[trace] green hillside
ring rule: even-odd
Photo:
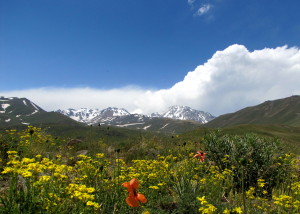
[[[270,101],[265,102],[256,106],[248,107],[233,113],[222,115],[216,118],[205,125],[205,127],[215,127],[213,128],[226,127],[244,124],[281,124],[293,126],[300,126],[300,96],[292,96],[287,98]]]
[[[133,121],[135,122],[130,121],[125,125],[116,125],[114,126],[129,128],[127,129],[141,130],[159,133],[173,134],[182,133],[192,130],[202,125],[201,123],[195,121],[179,120],[167,118],[153,118],[145,117],[144,116],[142,124],[137,121]],[[125,121],[122,117],[123,123]],[[132,116],[127,116],[130,117]]]
[[[54,112],[47,112],[29,100],[25,98],[21,98],[13,97],[10,98],[0,97],[0,128],[4,128],[18,126],[26,126],[28,125],[41,126],[45,124],[63,124],[69,126],[84,126],[80,123],[75,121],[64,115]]]

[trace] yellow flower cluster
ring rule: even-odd
[[[104,154],[102,153],[98,153],[97,155],[96,153],[96,158],[93,158],[89,156],[83,155],[78,155],[79,160],[75,164],[74,168],[75,172],[76,170],[77,176],[75,179],[77,181],[86,181],[90,178],[97,179],[104,179],[100,177],[107,169],[110,163],[108,160],[104,159]]]
[[[223,181],[230,178],[233,176],[233,171],[229,169],[220,170],[220,168],[216,166],[212,166],[209,168],[208,175],[210,175],[210,181],[212,182],[216,182]]]
[[[86,185],[75,184],[71,183],[66,188],[66,192],[72,197],[70,198],[75,198],[80,200],[81,201],[85,202],[94,200],[94,195],[91,194],[95,192],[95,189],[91,187],[87,187]]]
[[[99,209],[101,207],[98,203],[91,201],[87,201],[86,205],[89,206],[96,208],[94,209]]]
[[[259,187],[264,187],[265,185],[266,184],[264,179],[259,179],[258,178],[257,183]]]
[[[255,188],[254,187],[250,187],[248,191],[246,191],[246,197],[249,199],[255,199],[254,192],[255,194]]]
[[[201,196],[203,197],[197,197],[197,200],[200,202],[201,206],[199,209],[199,211],[203,214],[211,214],[216,213],[217,209],[214,205],[208,203],[205,196]]]
[[[124,182],[129,179],[134,177],[138,179],[142,183],[147,183],[147,185],[152,186],[152,190],[153,189],[158,188],[158,183],[163,183],[169,180],[170,176],[172,175],[169,167],[170,165],[166,160],[161,158],[160,160],[133,160],[133,162],[132,166],[128,167],[123,163],[121,167],[120,166],[121,175],[119,176],[120,182]]]
[[[288,208],[292,206],[292,197],[287,195],[280,195],[279,197],[273,196],[274,204]]]
[[[243,212],[242,208],[240,207],[236,207],[231,210],[227,208],[221,213],[225,214],[229,214],[233,213],[242,214]]]
[[[59,203],[61,203],[62,199],[61,198],[56,195],[58,194],[53,193],[49,193],[45,199],[44,202],[44,206],[43,206],[47,211],[51,211],[55,212],[55,210]]]
[[[44,158],[41,160],[37,160],[34,158],[22,158],[20,161],[19,159],[16,151],[8,151],[9,156],[9,160],[7,163],[7,167],[4,167],[4,169],[1,174],[4,174],[15,173],[22,176],[26,178],[29,177],[36,176],[38,177],[40,173],[48,174],[52,174],[52,175],[60,180],[67,179],[69,175],[66,175],[74,170],[71,166],[63,165],[59,165],[54,163],[50,159],[46,158]],[[47,181],[51,178],[43,176],[42,177],[44,178],[40,178],[37,182],[42,182]],[[42,159],[39,155],[37,159]]]
[[[295,195],[300,195],[300,182],[296,182],[291,185],[291,189],[292,189]]]
[[[300,201],[298,199],[291,197],[293,196],[285,195],[279,195],[278,197],[274,196],[273,195],[274,204],[278,206],[283,208],[284,209],[289,209],[287,210],[293,209],[294,211],[296,214],[299,210],[300,206]],[[297,212],[295,212],[296,211],[297,209]]]

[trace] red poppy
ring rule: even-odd
[[[200,157],[200,162],[204,162],[205,158],[205,157],[207,153],[206,153],[202,151],[197,151],[197,152],[194,156],[194,158],[199,157]]]
[[[138,184],[138,180],[135,178],[133,178],[130,182],[126,182],[121,185],[124,187],[126,187],[129,195],[128,196],[126,199],[126,203],[130,206],[134,207],[138,207],[139,205],[139,200],[142,203],[146,203],[147,201],[146,197],[144,195],[137,192],[139,183]]]

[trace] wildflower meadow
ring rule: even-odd
[[[283,153],[279,139],[269,138],[264,138],[251,134],[246,134],[242,136],[224,134],[220,131],[211,131],[203,136],[198,143],[186,141],[177,146],[172,144],[159,148],[155,154],[145,154],[143,158],[129,160],[121,147],[109,152],[103,141],[92,150],[78,150],[72,145],[68,145],[65,140],[58,139],[48,134],[40,128],[30,126],[26,129],[21,131],[7,130],[0,135],[0,180],[1,184],[0,195],[0,213],[141,213],[146,214],[153,213],[157,214],[170,213],[207,213],[300,213],[300,196],[299,163],[296,155]],[[155,141],[143,142],[150,147],[155,145]],[[180,136],[176,136],[176,140],[180,143]]]

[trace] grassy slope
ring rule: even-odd
[[[205,125],[207,127],[211,127],[215,128],[220,127],[226,127],[244,124],[283,124],[293,126],[300,126],[300,96],[294,96],[286,98],[272,101],[267,101],[259,105],[251,107],[248,107],[234,113],[222,115],[216,118]]]

